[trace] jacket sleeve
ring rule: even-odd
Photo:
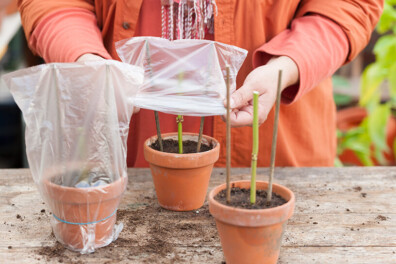
[[[28,41],[33,31],[42,19],[47,15],[55,11],[66,8],[82,8],[92,12],[94,12],[94,5],[93,0],[18,0],[18,5],[21,16],[22,26],[23,24],[25,34]]]
[[[282,103],[291,103],[295,101],[315,87],[324,79],[330,76],[345,62],[348,52],[348,41],[346,36],[340,27],[332,21],[319,15],[309,15],[311,16],[300,17],[293,20],[290,28],[283,31],[257,49],[253,55],[253,66],[256,67],[266,64],[272,56],[287,56],[295,62],[299,71],[299,83],[288,87],[282,92]]]
[[[63,1],[33,1],[22,1],[20,6],[22,19],[29,46],[33,52],[43,57],[46,62],[75,62],[82,54],[89,53],[95,54],[107,59],[112,59],[104,46],[101,33],[97,25],[97,21],[91,3],[84,1],[69,0],[65,2]],[[43,8],[43,3],[53,3],[46,6],[46,9]]]
[[[298,84],[286,88],[282,94],[282,103],[291,103],[295,101],[315,87],[324,79],[331,76],[339,67],[355,58],[358,54],[367,44],[370,38],[372,32],[381,14],[383,7],[383,0],[369,0],[365,1],[353,0],[302,0],[297,10],[290,28],[282,32],[256,50],[253,57],[254,67],[265,64],[271,56],[278,55],[283,55],[288,56],[294,60],[299,69],[300,79]]]
[[[330,19],[339,25],[347,36],[349,43],[349,52],[346,62],[352,61],[368,43],[372,32],[379,19],[383,9],[384,1],[382,0],[306,0],[302,0],[299,6],[296,17],[302,17],[314,13]]]

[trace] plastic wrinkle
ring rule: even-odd
[[[144,73],[142,68],[111,60],[80,63],[60,63],[46,64],[17,71],[3,76],[5,82],[22,112],[26,125],[26,149],[29,165],[33,178],[39,189],[41,195],[52,212],[51,224],[57,240],[70,249],[83,253],[89,253],[100,247],[106,246],[117,238],[124,225],[116,225],[116,212],[128,180],[126,169],[127,140],[130,119],[133,112],[133,102],[143,81]]]
[[[230,75],[231,93],[236,89],[236,76],[247,55],[247,50],[217,42],[206,40],[186,39],[170,41],[166,39],[154,37],[136,37],[116,42],[116,51],[123,62],[144,68],[145,72],[144,81],[135,98],[135,106],[176,115],[197,116],[225,115],[226,111],[223,103],[226,96],[225,72],[226,66],[230,66]]]

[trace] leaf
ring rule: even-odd
[[[335,167],[344,167],[344,166],[341,160],[337,157],[335,157],[334,164]]]
[[[395,22],[396,16],[396,12],[394,8],[393,7],[394,3],[393,2],[395,1],[386,1],[384,4],[384,9],[377,26],[377,31],[381,34],[386,32],[391,29],[392,26]]]
[[[359,103],[362,106],[366,106],[372,99],[376,94],[379,94],[379,89],[378,89],[381,83],[383,82],[387,75],[387,69],[385,69],[378,63],[374,63],[368,66],[367,66],[362,75],[361,82],[360,98]]]
[[[395,63],[390,67],[388,76],[389,84],[389,90],[391,101],[392,106],[395,107],[396,107],[396,60]]]
[[[335,103],[337,106],[341,106],[350,104],[353,100],[353,98],[351,96],[338,94],[333,94],[333,96]]]
[[[384,58],[389,57],[393,57],[391,53],[396,43],[396,39],[394,35],[392,34],[387,34],[389,35],[384,35],[379,38],[375,44],[373,51],[376,56],[377,60],[384,60]]]
[[[370,146],[364,142],[360,142],[355,140],[350,140],[346,142],[344,146],[346,147],[344,148],[351,150],[357,154],[358,153],[364,154],[368,154],[370,151]]]
[[[356,153],[357,156],[364,166],[373,166],[374,164],[374,162],[372,160],[370,155],[360,153]]]
[[[386,129],[388,120],[390,116],[390,104],[388,103],[386,104],[378,105],[370,115],[368,115],[368,129],[369,135],[375,148],[378,148],[379,151],[390,151],[386,143]]]
[[[388,162],[385,157],[384,154],[384,152],[378,149],[375,149],[374,152],[373,156],[374,156],[377,161],[380,165],[384,166],[388,164]]]
[[[393,142],[393,149],[394,161],[396,161],[396,137]]]

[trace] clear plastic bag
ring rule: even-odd
[[[53,213],[52,225],[54,233],[58,240],[69,248],[84,253],[92,252],[97,248],[107,245],[116,239],[123,225],[115,225],[117,207],[127,184],[126,161],[126,143],[129,127],[129,123],[133,110],[133,100],[143,80],[143,69],[119,62],[102,60],[97,62],[75,63],[65,64],[59,63],[42,65],[7,74],[3,77],[15,100],[22,111],[26,125],[26,150],[31,172],[42,196]]]
[[[207,40],[195,40],[191,39],[170,41],[165,39],[153,37],[137,37],[116,42],[116,51],[123,62],[145,68],[145,80],[136,97],[135,102],[136,107],[149,109],[177,115],[198,116],[224,115],[226,111],[223,102],[226,97],[226,86],[225,82],[226,66],[230,66],[230,91],[234,91],[236,87],[236,76],[247,55],[247,51],[237,47]]]

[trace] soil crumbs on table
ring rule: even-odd
[[[163,146],[164,152],[169,153],[179,153],[179,149],[178,142],[177,140],[169,139],[165,139],[167,140],[163,140]],[[197,151],[197,145],[198,143],[196,141],[186,140],[184,141],[183,142],[183,153],[185,154],[192,153],[196,153]],[[205,152],[210,150],[214,148],[212,145],[209,146],[205,144],[201,144],[200,152]],[[150,145],[150,147],[160,152],[160,148],[158,140],[157,139],[155,142]]]
[[[143,203],[139,204],[139,207],[129,206],[125,209],[119,209],[117,212],[117,223],[123,222],[124,227],[117,240],[105,247],[96,249],[94,253],[90,254],[82,254],[68,250],[63,245],[58,242],[52,247],[42,247],[35,252],[40,256],[35,257],[43,258],[48,261],[68,263],[82,263],[91,262],[94,260],[98,263],[113,263],[129,261],[140,263],[189,263],[184,256],[190,255],[211,256],[211,247],[219,247],[220,243],[217,233],[215,223],[209,212],[207,203],[201,208],[193,211],[185,212],[176,212],[163,209],[157,203],[156,197],[150,197],[146,196]],[[55,239],[52,233],[50,241]]]
[[[273,193],[272,196],[271,204],[267,206],[267,200],[266,202],[267,194],[266,190],[256,190],[256,203],[251,205],[250,200],[250,189],[242,189],[238,187],[231,187],[231,202],[229,203],[226,202],[226,190],[223,190],[216,195],[214,199],[223,204],[233,207],[245,209],[263,209],[276,207],[285,204],[287,201],[277,194]]]

